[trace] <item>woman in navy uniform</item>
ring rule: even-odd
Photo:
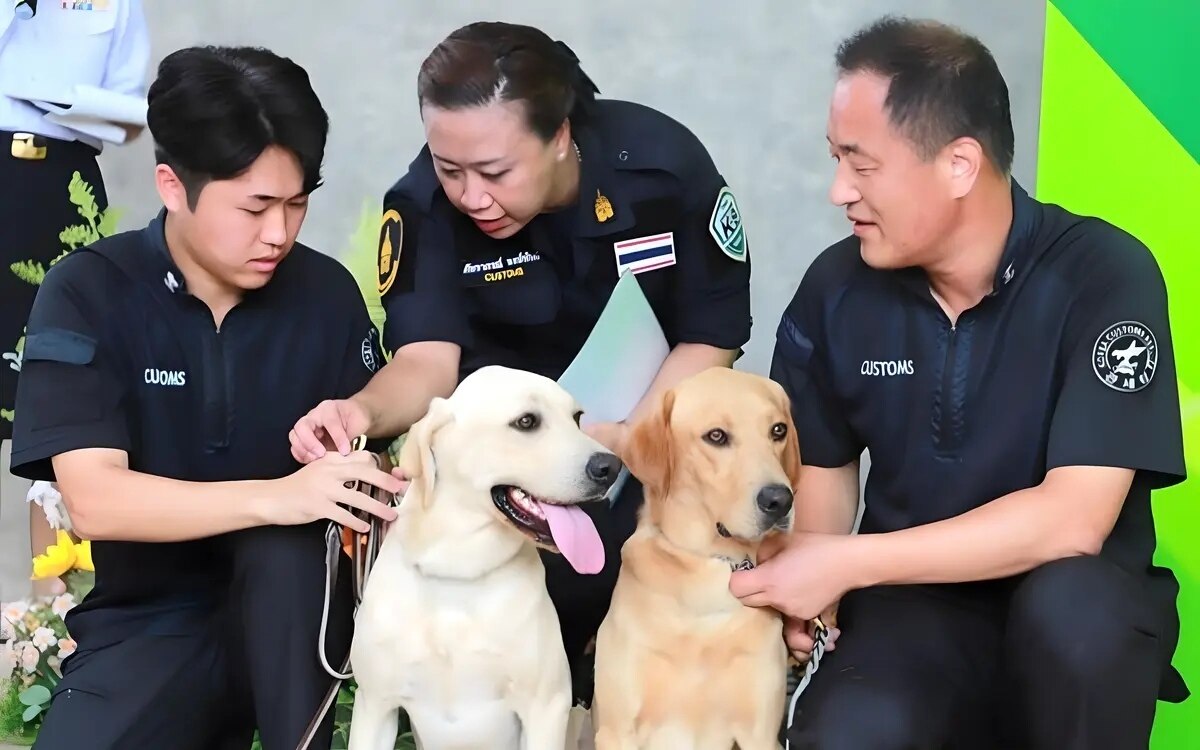
[[[568,47],[534,28],[503,23],[473,23],[450,34],[425,60],[418,75],[418,93],[427,144],[384,198],[379,255],[379,287],[387,315],[383,344],[395,355],[363,390],[347,400],[322,402],[295,425],[291,440],[294,457],[309,463],[327,450],[350,451],[349,437],[401,435],[424,414],[432,397],[449,395],[461,378],[484,365],[501,364],[558,378],[581,349],[623,271],[634,273],[672,348],[650,390],[627,420],[632,421],[651,403],[655,394],[694,373],[712,366],[731,366],[750,334],[749,263],[746,237],[735,198],[701,142],[685,127],[662,113],[636,103],[595,99],[596,88]],[[620,546],[635,526],[642,488],[631,479],[612,506],[589,509],[606,549],[604,570],[595,576],[578,575],[561,555],[544,555],[549,589],[558,609],[579,700],[590,701],[591,685],[587,648],[606,612],[619,565]],[[601,423],[588,428],[596,438],[618,452],[623,448],[625,424]]]

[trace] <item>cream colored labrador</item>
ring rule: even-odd
[[[604,550],[593,523],[577,504],[601,500],[622,467],[619,459],[579,429],[579,406],[557,383],[542,376],[501,367],[486,367],[465,378],[449,399],[435,399],[426,414],[410,431],[398,463],[412,481],[373,567],[357,616],[351,658],[358,686],[349,737],[349,750],[390,750],[395,742],[398,707],[407,712],[422,750],[495,749],[562,750],[566,745],[572,688],[558,620],[548,593],[538,547],[558,551],[581,573],[597,573],[604,565]]]
[[[767,378],[725,368],[712,368],[684,380],[664,395],[654,412],[634,426],[626,462],[645,487],[645,502],[637,530],[622,548],[622,565],[610,608],[597,636],[593,718],[596,750],[766,750],[776,748],[785,707],[787,658],[780,616],[772,610],[746,607],[728,591],[731,569],[756,564],[759,546],[768,536],[789,531],[800,460],[788,399],[780,386]]]

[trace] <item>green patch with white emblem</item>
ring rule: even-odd
[[[745,262],[747,254],[747,242],[740,210],[732,191],[727,187],[723,187],[718,193],[709,224],[709,231],[718,245],[726,255],[735,260]]]

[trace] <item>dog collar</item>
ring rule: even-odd
[[[754,568],[755,564],[749,557],[739,560],[723,555],[717,555],[715,558],[724,562],[729,565],[731,571],[735,572],[749,570]]]

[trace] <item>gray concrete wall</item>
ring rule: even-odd
[[[824,139],[827,102],[832,86],[832,54],[839,39],[884,11],[946,20],[980,36],[992,49],[1009,82],[1017,140],[1015,174],[1029,189],[1033,188],[1045,3],[1041,0],[894,0],[885,4],[870,0],[752,0],[748,2],[613,0],[595,2],[536,0],[429,2],[370,0],[342,3],[314,0],[247,2],[241,0],[144,0],[153,38],[153,65],[173,48],[200,43],[263,44],[304,64],[333,119],[326,161],[326,184],[315,197],[301,240],[339,257],[347,246],[365,205],[377,206],[385,188],[397,178],[423,143],[414,90],[417,66],[432,47],[451,30],[474,19],[507,20],[537,25],[571,45],[605,96],[634,100],[656,107],[684,122],[698,134],[735,190],[743,209],[755,264],[752,278],[754,333],[740,368],[766,373],[778,318],[814,255],[847,232],[842,212],[825,199],[832,170]],[[131,145],[106,150],[101,161],[112,202],[125,210],[122,228],[143,224],[159,207],[152,183],[152,150],[148,134]],[[13,549],[15,533],[0,535],[0,596],[11,594],[27,549]],[[10,501],[20,488],[2,479],[4,528],[25,524],[20,506]]]

